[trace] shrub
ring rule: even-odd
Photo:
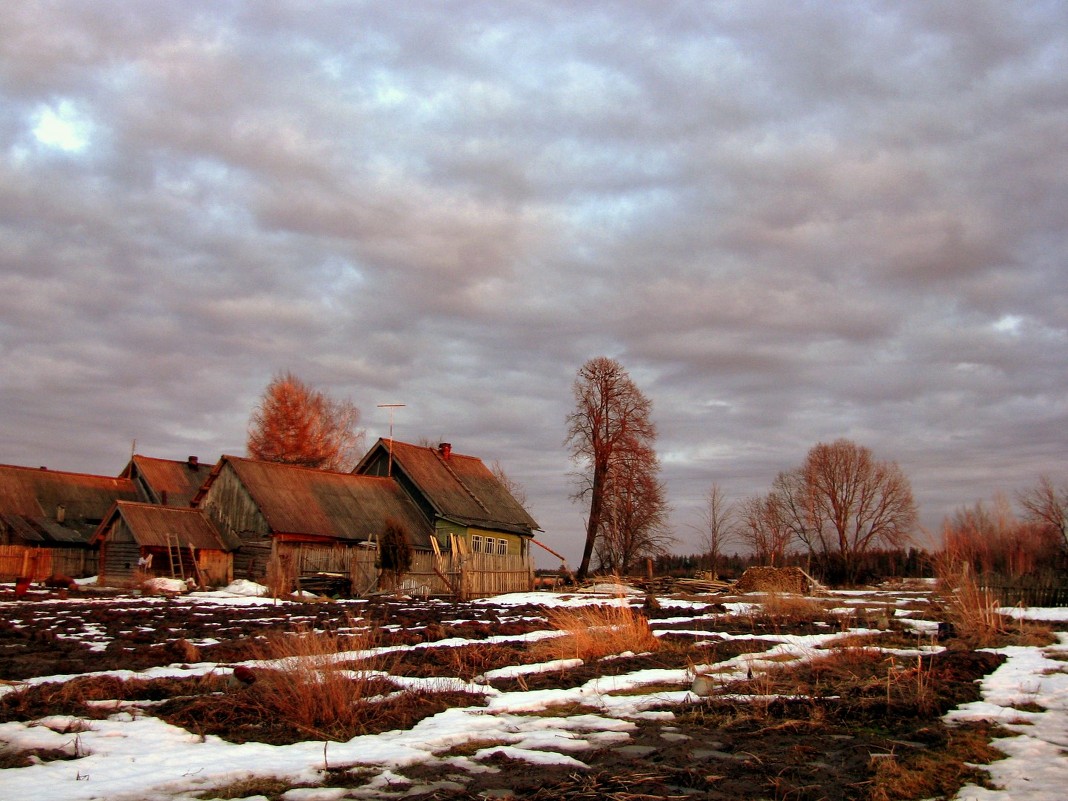
[[[386,521],[384,530],[379,546],[379,563],[382,570],[391,575],[394,583],[398,583],[401,577],[410,570],[413,556],[408,534],[403,525],[391,518]]]

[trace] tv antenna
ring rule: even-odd
[[[393,431],[394,409],[406,407],[406,404],[400,403],[388,403],[384,404],[377,404],[378,408],[389,408],[389,434],[388,457],[387,476],[391,477],[393,456]]]

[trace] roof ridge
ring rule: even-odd
[[[491,514],[489,509],[467,484],[461,479],[448,463],[448,462],[437,449],[429,448],[439,461],[467,494],[483,511],[487,515]]]
[[[126,482],[131,480],[120,476],[112,476],[94,473],[56,469],[45,467],[35,467],[24,465],[0,464],[0,469],[10,469],[24,471],[37,475],[50,475],[87,478]]]

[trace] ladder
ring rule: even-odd
[[[181,559],[181,549],[177,534],[173,532],[166,532],[166,540],[172,578],[183,578],[183,571]]]
[[[183,562],[182,549],[177,533],[167,532],[166,538],[172,578],[185,579],[186,566]],[[190,542],[188,546],[189,560],[189,571],[199,586],[204,586],[203,577],[196,559],[194,546]]]

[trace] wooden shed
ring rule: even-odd
[[[191,578],[200,586],[225,586],[233,580],[233,544],[225,540],[202,509],[170,507],[144,503],[119,501],[93,534],[93,543],[99,546],[99,583],[107,585],[128,585],[153,576]]]

